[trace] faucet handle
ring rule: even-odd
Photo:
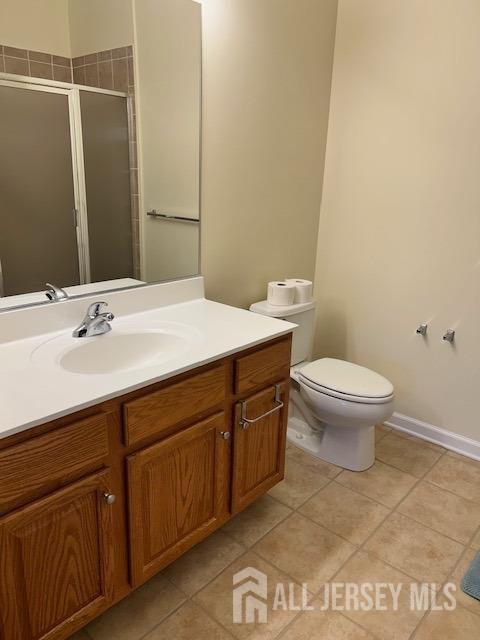
[[[75,338],[89,337],[104,334],[110,331],[111,329],[109,322],[114,319],[113,313],[107,312],[102,312],[102,309],[108,305],[108,303],[102,301],[98,301],[89,305],[85,316],[80,325],[73,331],[72,336]]]
[[[69,296],[68,295],[65,290],[51,283],[47,282],[46,285],[46,289],[45,294],[48,299],[52,302],[67,300]]]
[[[100,301],[98,302],[93,303],[88,307],[87,316],[93,319],[94,318],[100,315],[101,312],[104,307],[108,306],[108,302]]]

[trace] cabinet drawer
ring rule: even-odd
[[[235,362],[235,393],[243,393],[255,388],[265,383],[272,382],[281,377],[288,377],[290,366],[291,340],[288,338],[266,347],[246,356],[238,358]]]
[[[109,454],[107,414],[101,413],[76,422],[43,435],[35,437],[25,442],[5,449],[0,452],[0,513],[3,513],[57,488],[63,484],[79,477],[85,472],[98,468]]]
[[[171,384],[160,390],[141,397],[125,404],[124,409],[125,435],[126,445],[132,445],[150,436],[170,430],[177,424],[198,416],[224,402],[226,390],[226,365],[222,364],[200,374],[195,374],[180,382]]]

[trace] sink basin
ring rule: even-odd
[[[178,336],[160,333],[133,333],[135,334],[114,335],[90,341],[73,348],[60,357],[59,364],[62,369],[75,373],[89,374],[94,373],[108,373],[130,368],[148,365],[154,356],[160,354],[162,359],[176,352],[182,347],[183,339]]]
[[[199,337],[196,329],[175,323],[163,323],[159,326],[144,329],[135,325],[131,326],[125,324],[114,327],[111,332],[103,335],[86,338],[73,338],[71,334],[58,336],[43,343],[32,352],[31,357],[32,362],[42,366],[53,366],[69,373],[89,375],[94,374],[108,374],[154,366],[181,355]]]

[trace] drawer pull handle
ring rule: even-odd
[[[114,494],[106,493],[103,496],[104,502],[108,505],[113,505],[116,501],[116,497]]]
[[[279,384],[275,384],[275,396],[274,400],[276,404],[276,406],[270,410],[263,414],[253,419],[249,419],[246,417],[247,409],[247,402],[242,402],[241,405],[242,409],[240,423],[241,427],[245,430],[249,428],[249,426],[256,423],[270,415],[280,410],[284,407],[284,403],[281,400],[281,388]]]

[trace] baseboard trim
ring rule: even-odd
[[[480,460],[480,442],[474,440],[421,421],[399,413],[394,413],[390,420],[384,423],[388,426],[414,436],[441,446],[445,448],[465,456],[476,460]]]

